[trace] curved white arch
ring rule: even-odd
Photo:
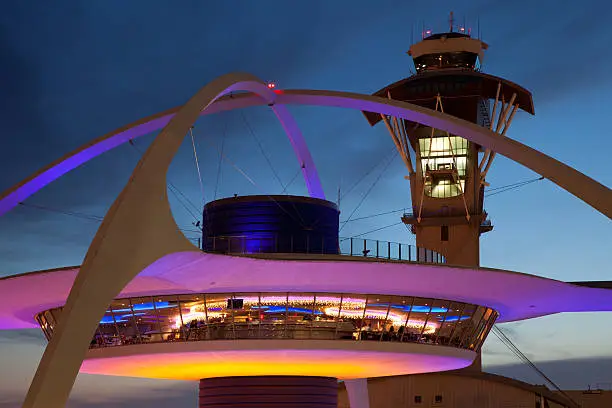
[[[456,134],[520,163],[550,180],[608,217],[612,219],[612,190],[587,176],[553,158],[508,137],[501,137],[494,132],[469,122],[442,113],[404,102],[367,95],[334,91],[290,90],[288,91],[275,91],[277,115],[281,104],[311,105],[340,107],[394,115]],[[121,144],[165,126],[179,109],[175,108],[140,120],[101,137],[77,149],[0,195],[0,215],[10,210],[42,187],[94,157]],[[257,96],[246,94],[220,99],[201,114],[208,114],[267,103]],[[311,194],[315,196],[320,184],[309,152],[304,148],[305,158],[302,162],[306,165],[303,170],[307,183],[312,182]],[[297,154],[297,146],[305,142],[301,136],[291,139]],[[292,118],[285,127],[297,127]]]
[[[64,407],[99,320],[112,300],[144,268],[168,254],[187,251],[200,252],[180,232],[172,216],[167,196],[166,177],[169,165],[179,148],[185,135],[201,113],[220,96],[236,91],[248,91],[260,95],[268,105],[273,105],[276,95],[262,82],[249,74],[229,74],[216,79],[197,92],[173,117],[155,139],[141,158],[130,179],[107,213],[92,242],[69,294],[54,336],[46,348],[23,405],[28,408]]]
[[[260,95],[268,105],[293,103],[343,107],[389,114],[458,134],[500,153],[533,169],[579,197],[609,217],[612,210],[612,192],[606,187],[563,164],[535,150],[470,123],[427,109],[401,102],[357,94],[322,91],[305,91],[290,93],[274,93],[254,77],[244,74],[231,74],[219,78],[208,84],[180,108],[152,143],[139,162],[126,186],[107,213],[89,249],[69,295],[59,323],[39,365],[24,404],[28,408],[56,407],[64,406],[88,347],[91,338],[107,306],[140,271],[165,255],[183,251],[200,251],[190,244],[178,229],[172,216],[167,198],[166,179],[167,170],[185,135],[200,114],[222,95],[238,90],[249,91]],[[96,154],[96,145],[92,145],[54,166],[31,178],[1,197],[0,206],[17,205],[16,197],[27,196],[54,178],[55,173],[62,174],[71,169],[71,164],[86,161],[84,156]],[[110,143],[108,137],[100,143]]]

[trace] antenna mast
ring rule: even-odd
[[[450,31],[448,32],[453,32],[454,20],[454,16],[452,10],[450,13],[449,23],[450,25]]]

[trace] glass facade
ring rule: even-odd
[[[415,297],[337,293],[262,292],[258,293],[230,293],[171,295],[116,299],[108,308],[91,342],[90,348],[161,342],[249,339],[292,339],[407,342],[443,345],[478,351],[498,316],[498,312],[486,307],[446,300]],[[47,339],[51,337],[62,307],[40,312],[36,317]]]
[[[425,192],[428,196],[436,198],[447,198],[461,195],[465,187],[468,149],[468,141],[458,136],[438,136],[431,138],[425,138],[419,139],[419,147],[421,162],[421,169],[425,179]]]
[[[445,52],[447,53],[431,54],[427,54],[413,59],[415,67],[418,73],[429,70],[445,69],[450,68],[457,68],[461,69],[474,70],[478,63],[478,55],[473,53],[465,52]]]

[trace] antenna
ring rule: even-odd
[[[448,32],[453,32],[454,20],[453,10],[452,12],[451,10],[450,15],[449,21],[450,27],[450,31]]]
[[[480,19],[478,15],[477,24],[477,36],[478,34],[477,38],[480,40],[481,40],[480,25]]]

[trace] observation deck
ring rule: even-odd
[[[498,316],[493,309],[466,303],[420,297],[373,295],[351,293],[251,292],[247,293],[205,293],[116,299],[105,313],[90,344],[90,350],[80,371],[90,373],[194,380],[221,375],[263,375],[272,373],[286,375],[296,374],[296,370],[306,370],[308,374],[346,378],[356,375],[369,376],[411,374],[465,367],[471,362]],[[62,311],[61,307],[39,313],[36,317],[48,339],[53,336],[55,326]]]
[[[348,293],[344,294],[287,292],[209,293],[138,297],[116,299],[104,314],[89,348],[96,348],[160,342],[269,339],[375,341],[442,345],[477,351],[499,314],[492,309],[468,303],[429,298]],[[59,307],[37,314],[36,318],[48,339],[52,338],[54,328],[63,308]]]

